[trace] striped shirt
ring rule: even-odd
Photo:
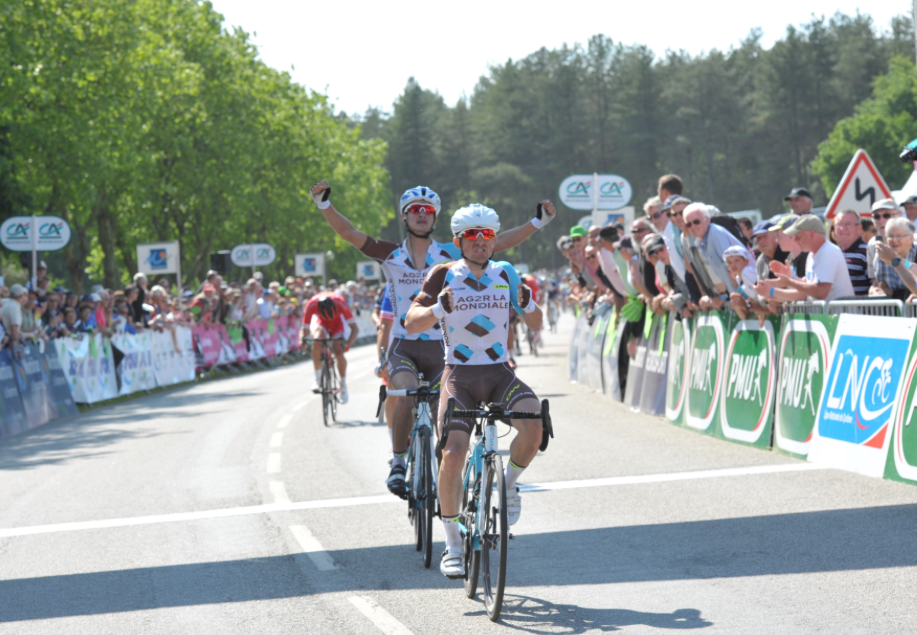
[[[848,271],[854,291],[856,296],[866,296],[870,287],[870,281],[867,270],[867,246],[861,238],[857,237],[850,247],[843,251]]]

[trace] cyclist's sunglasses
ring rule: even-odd
[[[485,241],[495,238],[496,233],[493,229],[477,228],[473,228],[464,231],[461,236],[466,239],[471,240],[476,240],[479,235],[483,237]]]
[[[416,204],[411,204],[407,209],[408,212],[414,214],[422,214],[431,215],[436,213],[435,209],[432,205]]]
[[[873,212],[872,215],[873,219],[877,220],[881,218],[888,219],[892,218],[893,214],[889,212],[882,214],[878,212]]]

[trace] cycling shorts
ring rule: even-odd
[[[393,380],[396,374],[403,372],[410,372],[417,378],[420,372],[424,375],[424,379],[432,387],[438,386],[442,376],[445,363],[444,345],[442,340],[414,340],[394,339],[388,352],[389,380]]]
[[[343,339],[345,330],[344,325],[341,319],[336,318],[329,322],[315,317],[312,320],[309,326],[310,335],[314,338],[329,339]]]
[[[513,371],[506,363],[489,365],[461,366],[447,365],[444,370],[440,403],[439,421],[444,421],[444,413],[449,397],[455,398],[455,407],[459,409],[476,409],[479,403],[503,403],[506,410],[510,410],[521,400],[527,398],[536,398],[534,392],[524,383],[519,380]],[[474,422],[468,419],[461,419],[453,417],[448,431],[456,430],[471,434]]]

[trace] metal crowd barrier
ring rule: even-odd
[[[784,312],[790,314],[815,314],[822,315],[826,313],[826,308],[829,304],[825,301],[797,301],[795,302],[787,302],[783,304]]]
[[[905,303],[904,307],[905,311],[904,313],[905,317],[912,318],[917,318],[917,304],[914,300],[910,302]]]
[[[904,301],[886,298],[885,299],[867,300],[837,300],[829,302],[827,308],[827,313],[832,315],[839,314],[852,314],[874,316],[883,316],[894,317],[909,316],[905,311],[905,306]]]

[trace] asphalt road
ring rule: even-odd
[[[507,599],[500,624],[488,622],[481,599],[466,600],[459,584],[425,568],[412,545],[405,504],[386,493],[388,432],[373,419],[378,383],[371,374],[372,348],[351,351],[350,404],[341,408],[338,425],[324,428],[316,398],[307,390],[312,371],[306,364],[215,381],[107,407],[0,442],[0,633],[438,633],[473,632],[590,633],[694,629],[730,633],[905,633],[917,630],[913,592],[917,579],[917,488],[834,470],[812,469],[805,463],[707,437],[629,410],[566,379],[566,356],[572,320],[568,315],[539,358],[521,357],[519,374],[539,395],[551,399],[556,438],[519,481],[542,486],[523,495],[523,513],[510,546]]]

